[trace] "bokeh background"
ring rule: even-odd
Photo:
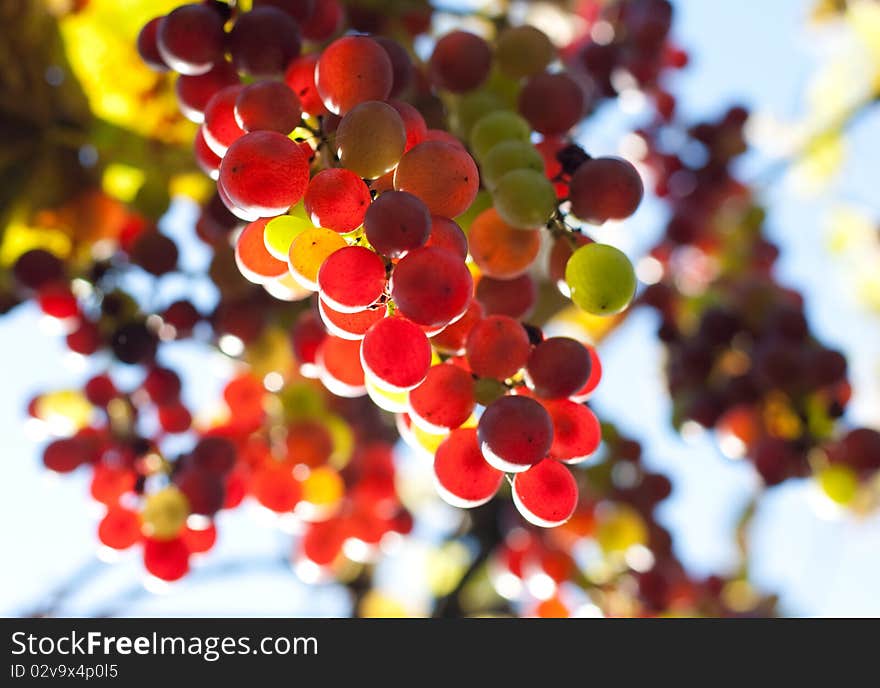
[[[786,136],[822,116],[815,104],[832,93],[841,98],[853,96],[869,78],[865,43],[854,36],[861,27],[841,22],[817,28],[808,22],[815,0],[733,1],[677,0],[674,34],[692,58],[688,67],[671,78],[686,120],[717,116],[732,104],[744,103],[753,113],[754,148],[738,162],[741,179],[757,184],[767,209],[770,238],[781,246],[777,278],[804,293],[807,313],[818,339],[848,355],[854,395],[846,417],[854,424],[880,427],[880,311],[871,308],[871,279],[880,273],[880,260],[860,233],[880,212],[876,181],[880,147],[880,109],[868,105],[846,128],[844,141],[792,162]],[[124,554],[112,563],[98,557],[94,532],[100,513],[85,497],[88,476],[79,473],[59,479],[43,470],[25,402],[40,390],[80,384],[88,371],[64,351],[62,339],[49,333],[37,308],[31,303],[0,319],[0,462],[0,552],[0,615],[12,616],[32,614],[148,616],[179,615],[342,616],[351,611],[347,590],[332,584],[311,586],[297,579],[286,562],[290,537],[269,526],[258,509],[240,509],[218,516],[219,545],[206,562],[182,582],[156,590],[146,588],[140,560]],[[673,432],[654,313],[642,309],[602,343],[604,380],[592,403],[598,414],[644,444],[647,463],[671,477],[674,492],[661,508],[659,521],[673,532],[678,556],[695,575],[736,569],[739,562],[734,537],[737,520],[760,487],[751,465],[724,457],[709,434]],[[788,615],[880,616],[880,512],[861,517],[833,506],[809,480],[789,480],[765,494],[750,525],[750,578],[762,591],[779,594],[781,612]],[[435,548],[456,521],[450,509],[437,501],[420,514],[415,539],[382,561],[376,582],[407,614],[429,613],[425,580],[463,553]],[[183,373],[188,404],[219,393],[226,363],[190,342],[171,348],[168,359]],[[615,106],[588,120],[578,139],[592,154],[615,154],[644,113],[632,102],[625,112]],[[600,235],[636,259],[658,240],[662,227],[662,207],[648,199],[625,227]],[[162,221],[162,229],[177,241],[185,264],[196,270],[207,264],[207,251],[194,238],[195,205],[179,198]],[[429,465],[400,446],[397,459],[406,479],[429,482]],[[210,305],[214,295],[205,285],[171,282],[165,288],[191,294],[198,304]]]

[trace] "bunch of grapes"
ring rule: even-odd
[[[776,485],[789,478],[814,475],[825,494],[837,503],[868,507],[877,503],[875,484],[880,466],[880,433],[865,427],[845,432],[839,423],[851,395],[845,356],[821,344],[810,331],[801,294],[776,282],[772,270],[779,251],[763,234],[764,212],[754,201],[751,190],[734,177],[729,166],[746,148],[743,130],[748,112],[735,106],[716,121],[687,128],[688,139],[705,153],[698,164],[689,164],[660,144],[661,123],[642,132],[648,151],[646,162],[656,173],[656,192],[667,199],[672,211],[662,241],[651,253],[662,270],[662,279],[645,290],[641,300],[657,309],[661,317],[659,336],[667,347],[667,380],[674,403],[674,423],[679,426],[688,421],[716,430],[723,452],[734,457],[748,457],[767,485]]]
[[[625,219],[635,211],[643,195],[642,179],[631,164],[619,158],[592,158],[569,138],[590,107],[590,87],[580,74],[559,69],[557,50],[546,34],[528,25],[500,30],[493,45],[474,33],[454,31],[439,38],[424,65],[396,40],[361,32],[339,36],[342,19],[328,23],[310,3],[259,3],[244,13],[217,2],[185,5],[145,25],[137,44],[148,65],[178,71],[177,91],[182,112],[200,124],[194,151],[200,167],[217,182],[217,197],[230,213],[221,213],[216,201],[200,222],[200,235],[213,244],[233,237],[235,262],[242,275],[283,301],[313,300],[292,328],[293,343],[304,375],[318,377],[333,394],[353,398],[368,395],[379,407],[397,413],[401,436],[432,454],[438,491],[451,504],[470,508],[491,500],[508,476],[514,502],[528,521],[547,527],[564,523],[576,509],[579,489],[566,464],[584,461],[601,441],[598,422],[584,402],[599,382],[600,368],[594,349],[569,337],[548,337],[527,320],[538,297],[532,271],[543,242],[552,240],[566,295],[595,316],[620,313],[634,297],[636,281],[631,263],[618,249],[589,240],[583,224]],[[430,105],[448,108],[452,134]],[[441,121],[430,128],[425,114]]]

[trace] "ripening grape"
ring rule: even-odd
[[[435,482],[438,492],[447,503],[460,508],[472,508],[488,502],[497,492],[504,478],[504,474],[487,463],[481,453],[476,430],[472,428],[461,428],[455,430],[441,443],[436,452],[433,466]]]
[[[466,260],[468,252],[468,239],[458,224],[449,218],[438,216],[432,216],[430,224],[430,232],[426,246],[432,246],[446,249],[459,256],[462,261]]]
[[[475,324],[484,318],[483,308],[478,301],[472,300],[463,316],[446,327],[440,332],[431,337],[431,343],[438,352],[450,355],[460,355],[464,354],[468,335]]]
[[[474,382],[470,374],[461,367],[447,363],[431,367],[424,381],[417,387],[409,392],[409,414],[412,420],[429,431],[439,432],[460,427],[470,417],[475,405],[474,390]]]
[[[320,171],[310,180],[304,196],[304,204],[305,210],[314,225],[344,233],[350,232],[362,224],[368,209],[372,209],[370,191],[361,178],[350,170],[339,168],[331,168]]]
[[[195,134],[193,150],[195,160],[200,169],[215,182],[218,178],[221,159],[208,145],[204,137],[203,126],[199,126]]]
[[[339,234],[331,230],[323,228],[312,228],[298,235],[291,244],[288,259],[288,267],[295,280],[302,286],[313,291],[318,291],[318,274],[323,263],[331,254],[340,249],[347,246],[345,239]]]
[[[236,241],[235,250],[235,262],[244,277],[248,280],[257,284],[262,284],[287,272],[287,264],[270,254],[266,247],[264,239],[264,232],[268,219],[264,218],[248,224],[243,230]]]
[[[403,122],[406,133],[406,138],[405,151],[409,150],[416,145],[424,141],[427,135],[427,126],[423,116],[416,108],[409,104],[401,101],[393,100],[388,103],[398,112]]]
[[[215,63],[223,59],[223,53],[225,37],[221,18],[207,6],[198,4],[189,4],[174,9],[159,23],[157,31],[157,47],[163,61],[174,70],[184,75],[199,75],[208,72]]]
[[[394,390],[409,390],[420,384],[426,378],[431,362],[431,346],[424,332],[415,324],[406,318],[397,315],[379,320],[367,332],[360,345],[360,357],[364,371],[373,377],[385,387]]]
[[[473,293],[473,282],[471,274],[464,262],[456,255],[442,248],[424,247],[410,252],[396,264],[391,276],[391,295],[399,312],[414,323],[430,327],[444,326],[465,312]]]
[[[526,520],[535,525],[542,527],[555,527],[567,521],[574,513],[578,500],[578,488],[575,480],[568,468],[556,461],[545,459],[524,472],[515,475],[512,486],[512,493],[514,504]]]
[[[520,169],[529,169],[544,174],[545,168],[544,159],[538,151],[532,144],[518,140],[502,141],[491,149],[481,164],[481,177],[487,188],[493,189],[507,172]]]
[[[335,310],[350,313],[357,312],[371,305],[382,296],[386,283],[386,274],[384,262],[375,252],[361,246],[346,246],[329,255],[319,269],[317,280],[321,298]]]
[[[346,339],[328,335],[323,340],[316,352],[316,362],[318,366],[321,381],[327,389],[338,396],[353,398],[362,396],[366,393],[364,368],[360,360],[361,341]]]
[[[281,215],[271,219],[265,224],[263,238],[266,249],[273,257],[286,262],[288,258],[291,245],[294,239],[302,233],[315,227],[305,215],[304,209],[298,205],[294,210],[302,210],[301,214]]]
[[[601,362],[595,347],[587,346],[591,359],[590,374],[585,384],[576,394],[571,396],[572,401],[582,402],[587,400],[598,385],[601,380],[602,372]]]
[[[210,70],[206,73],[194,76],[181,75],[175,82],[175,89],[179,105],[183,114],[193,122],[200,123],[204,120],[204,110],[209,100],[220,90],[225,87],[238,84],[240,80],[236,71],[230,62],[224,60],[219,62]]]
[[[244,88],[240,85],[233,85],[218,91],[207,103],[204,113],[204,123],[201,128],[206,142],[211,150],[222,159],[231,144],[246,133],[237,122],[235,115],[235,106],[237,98]]]
[[[343,116],[336,131],[336,149],[343,166],[364,178],[374,179],[387,173],[397,165],[403,155],[406,143],[406,131],[403,121],[397,111],[390,105],[377,101],[366,101],[355,105]]]
[[[519,95],[518,104],[519,113],[527,120],[533,129],[545,135],[555,135],[565,133],[580,121],[585,112],[585,99],[582,87],[573,79],[564,73],[539,73],[528,78]]]
[[[606,244],[592,243],[581,247],[571,256],[566,267],[565,279],[570,291],[572,301],[582,309],[594,315],[613,315],[626,308],[634,296],[636,288],[636,278],[633,266],[625,254],[615,247]]]
[[[580,165],[572,176],[569,193],[572,214],[586,222],[601,223],[611,219],[624,219],[633,214],[641,201],[644,191],[643,183],[638,172],[632,164],[620,158],[605,157],[589,159]]]
[[[543,71],[555,58],[556,49],[546,34],[531,25],[523,25],[513,27],[507,27],[498,36],[495,49],[495,58],[501,71],[511,78],[518,79]]]
[[[363,338],[370,326],[385,317],[388,309],[383,305],[350,313],[344,313],[334,309],[326,303],[323,299],[319,298],[318,303],[319,314],[328,332],[333,335],[344,339],[359,340]]]
[[[317,53],[310,53],[301,56],[292,61],[287,68],[284,77],[286,83],[298,98],[303,112],[313,117],[319,116],[328,113],[315,86],[315,68],[318,58]]]
[[[170,69],[169,65],[163,59],[158,47],[158,29],[164,17],[160,16],[151,20],[144,25],[138,34],[136,46],[141,59],[154,71],[164,72]]]
[[[392,258],[400,258],[410,251],[425,245],[431,233],[432,221],[427,208],[422,201],[410,193],[398,191],[388,191],[378,196],[370,206],[363,221],[367,239],[372,247],[379,253]]]
[[[394,174],[394,189],[400,191],[406,191],[420,198],[428,208],[431,214],[447,217],[456,217],[465,211],[473,202],[479,188],[479,175],[475,162],[464,149],[439,141],[426,141],[405,152]]]
[[[474,34],[463,31],[454,31],[438,39],[430,59],[429,66],[431,78],[442,88],[458,94],[475,89],[487,79],[490,70],[492,57],[491,49],[484,39]]]
[[[148,495],[145,500],[141,516],[145,535],[156,540],[166,540],[176,537],[182,528],[190,512],[190,508],[186,497],[176,486],[170,485],[162,489]]]
[[[475,375],[482,377],[504,380],[513,376],[526,365],[531,347],[527,332],[517,320],[503,315],[490,315],[472,326],[466,340],[466,352],[468,364]]]
[[[550,219],[556,208],[556,194],[552,184],[543,173],[530,169],[518,169],[508,172],[500,178],[493,192],[493,198],[498,215],[510,225],[520,228],[536,228],[545,225]]]
[[[470,133],[470,144],[478,159],[483,160],[496,145],[504,141],[516,140],[526,143],[530,142],[531,128],[528,122],[521,116],[508,110],[496,110],[480,118],[473,126]]]
[[[552,445],[553,429],[551,418],[543,406],[533,399],[523,396],[504,396],[491,403],[486,409],[480,419],[478,426],[478,435],[483,456],[490,465],[505,472],[521,472],[544,459]]]
[[[239,14],[228,37],[228,48],[234,65],[241,72],[256,77],[272,77],[282,74],[291,60],[300,55],[301,45],[301,37],[297,22],[288,14],[272,6],[255,8],[248,12]]]
[[[535,230],[525,230],[512,227],[503,220],[494,208],[490,208],[479,215],[472,224],[469,234],[469,251],[474,261],[484,275],[500,279],[512,279],[524,273],[537,257],[541,243],[540,233]]]
[[[537,286],[530,274],[526,273],[507,281],[486,276],[481,278],[477,284],[475,295],[487,315],[504,315],[518,319],[525,318],[533,309],[537,300]]]
[[[390,97],[396,97],[403,93],[409,86],[412,80],[414,71],[412,60],[408,52],[396,41],[390,38],[383,36],[373,36],[373,40],[383,48],[391,61],[393,78],[393,82],[390,94]]]
[[[276,216],[285,212],[302,198],[309,180],[309,161],[299,146],[284,135],[270,131],[259,131],[246,134],[232,144],[223,159],[220,170],[219,184],[234,204],[246,211],[265,217]]]
[[[382,101],[388,98],[392,89],[394,76],[391,61],[385,49],[370,38],[363,36],[346,36],[333,42],[325,48],[316,65],[315,80],[316,86],[324,104],[330,112],[339,115],[344,115],[357,105],[369,101]]]
[[[585,384],[589,378],[591,366],[591,357],[586,347],[576,340],[566,337],[551,337],[538,344],[531,353],[525,371],[527,383],[537,396],[545,398],[565,398],[577,393]]]
[[[594,413],[585,405],[566,399],[558,399],[545,402],[544,405],[550,415],[554,430],[553,442],[548,454],[549,458],[560,460],[568,464],[576,464],[585,460],[596,451],[601,440],[601,427]]]
[[[274,81],[260,81],[244,87],[239,94],[234,107],[235,118],[239,127],[245,131],[269,130],[288,135],[299,125],[302,117],[302,110],[298,97],[284,82]]]

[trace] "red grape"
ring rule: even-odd
[[[407,390],[417,386],[425,379],[431,364],[431,346],[424,332],[415,324],[404,317],[392,316],[383,319],[373,325],[367,332],[361,343],[360,356],[364,370],[384,386],[396,390]]]
[[[418,197],[425,203],[432,215],[456,217],[468,209],[476,196],[479,186],[479,175],[476,165],[470,155],[462,148],[439,141],[424,141],[405,153],[401,159],[394,176],[394,189],[401,191],[406,191]]]
[[[634,166],[627,161],[619,158],[606,157],[587,160],[578,167],[572,176],[569,194],[572,214],[581,219],[589,222],[602,223],[610,219],[625,219],[634,213],[642,199],[644,190],[642,180]]]
[[[545,135],[553,135],[565,133],[579,122],[584,114],[585,104],[584,92],[579,84],[565,73],[539,73],[528,78],[519,95],[518,107],[519,111],[531,125],[533,129]]]
[[[169,66],[162,57],[158,47],[158,28],[164,17],[160,16],[151,20],[144,25],[138,35],[137,40],[137,50],[142,60],[153,70],[162,72],[170,70]]]
[[[472,300],[463,316],[444,328],[442,331],[431,337],[431,341],[435,349],[441,353],[453,355],[462,355],[465,351],[467,338],[474,325],[484,317],[483,309],[477,300]]]
[[[225,87],[238,84],[240,80],[232,64],[226,61],[220,61],[209,71],[203,74],[195,76],[181,75],[174,85],[181,110],[186,117],[192,121],[199,123],[204,120],[204,111],[207,104],[214,94]]]
[[[412,420],[430,432],[441,432],[447,429],[457,428],[467,421],[473,411],[475,404],[473,385],[474,381],[470,374],[462,368],[451,364],[441,364],[430,368],[426,378],[419,386],[409,392],[409,414]]]
[[[256,77],[268,77],[282,74],[291,60],[299,55],[301,47],[301,39],[298,25],[290,15],[272,6],[255,8],[251,11],[239,15],[228,37],[228,46],[234,66],[240,71]]]
[[[517,319],[526,317],[532,310],[537,299],[537,287],[530,274],[526,273],[510,280],[502,280],[489,277],[482,277],[476,285],[476,297],[483,307],[486,313],[490,315],[505,315]]]
[[[393,83],[393,73],[391,61],[384,49],[372,39],[362,36],[346,36],[335,41],[325,48],[317,63],[315,75],[316,87],[327,109],[336,114],[344,115],[358,104],[367,101],[383,101],[389,96]]]
[[[340,168],[331,168],[318,172],[309,182],[304,198],[304,206],[313,224],[342,233],[350,232],[364,223],[365,214],[372,209],[370,191],[361,178],[351,171]]]
[[[432,79],[442,88],[457,93],[473,90],[485,81],[489,73],[492,57],[491,49],[484,39],[474,34],[463,31],[453,31],[438,40],[430,59],[430,71]]]
[[[218,14],[205,5],[189,4],[176,8],[160,21],[157,31],[157,46],[163,61],[174,70],[185,75],[199,75],[208,72],[215,63],[223,59],[224,39],[223,23]]]
[[[553,441],[553,427],[551,417],[543,406],[533,399],[523,396],[503,396],[490,404],[481,416],[478,426],[478,435],[482,452],[487,462],[495,468],[508,472],[518,472],[526,470],[546,457]]]
[[[235,103],[234,110],[236,122],[244,131],[271,130],[287,135],[299,125],[302,117],[302,110],[298,97],[285,83],[276,81],[262,81],[248,85],[241,90]]]
[[[525,370],[526,380],[529,386],[538,396],[546,398],[565,398],[577,393],[585,384],[589,378],[591,366],[591,357],[586,347],[576,340],[566,337],[552,337],[538,344],[531,353]]]
[[[382,296],[386,283],[386,274],[384,262],[376,253],[362,246],[347,246],[336,251],[326,258],[319,270],[317,279],[321,298],[335,310],[348,313],[358,312],[371,305]]]
[[[551,417],[554,430],[553,442],[549,451],[549,457],[573,464],[583,461],[596,451],[601,440],[601,430],[599,422],[595,415],[587,406],[565,399],[545,401],[544,405]]]
[[[436,486],[441,497],[451,505],[462,508],[472,508],[488,502],[497,492],[504,478],[504,474],[487,463],[481,454],[476,430],[472,428],[461,428],[452,431],[437,449],[433,466]]]
[[[334,309],[319,298],[318,305],[320,317],[330,334],[344,339],[357,340],[362,339],[371,325],[387,316],[387,309],[384,305],[366,309],[352,313],[344,313]]]
[[[510,378],[526,365],[531,347],[528,335],[524,327],[515,319],[501,315],[492,315],[474,324],[471,328],[466,341],[466,353],[469,366],[476,375],[499,380]]]
[[[328,113],[315,86],[315,67],[319,56],[313,52],[299,57],[290,63],[285,73],[285,82],[299,99],[303,111],[309,115],[315,117]]]
[[[410,252],[397,263],[391,277],[391,295],[400,313],[414,322],[424,326],[435,327],[445,325],[463,314],[473,296],[473,282],[470,272],[458,256],[442,248],[424,247]]]
[[[144,541],[144,566],[149,573],[162,580],[171,582],[181,579],[189,571],[189,551],[182,539],[176,538],[169,540],[158,540],[147,537]]]
[[[377,252],[392,258],[400,258],[412,250],[424,246],[431,232],[431,218],[427,208],[421,200],[411,194],[405,192],[389,191],[378,196],[367,211],[363,221],[367,239]]]
[[[570,470],[558,462],[547,459],[540,462],[525,472],[514,476],[512,488],[513,502],[524,518],[535,525],[543,527],[554,527],[560,525],[569,519],[574,512],[578,501],[578,488]]]
[[[235,114],[235,105],[238,97],[244,87],[240,85],[233,85],[218,91],[207,103],[204,114],[205,119],[202,128],[205,141],[214,153],[222,158],[231,144],[245,133],[237,121]]]

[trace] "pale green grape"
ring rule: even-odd
[[[471,147],[477,158],[482,160],[494,146],[503,141],[514,140],[528,142],[530,138],[531,128],[526,120],[512,111],[506,110],[500,110],[484,115],[472,128],[470,138]]]
[[[537,228],[546,224],[555,210],[557,198],[552,184],[543,173],[532,169],[520,169],[508,172],[502,176],[493,192],[493,198],[496,210],[503,220],[515,227],[527,229]]]
[[[452,111],[452,122],[454,130],[465,140],[469,139],[471,130],[478,120],[488,114],[505,108],[505,103],[500,97],[491,92],[484,90],[478,90],[464,95],[459,99],[456,106]]]
[[[543,158],[531,143],[515,140],[501,142],[492,148],[487,155],[481,167],[481,177],[488,189],[494,188],[502,177],[508,172],[519,169],[530,169],[543,174],[545,168]]]
[[[574,252],[566,265],[565,280],[569,288],[573,302],[587,312],[596,315],[612,315],[625,309],[635,295],[636,283],[635,273],[631,263],[625,254],[613,246],[597,243],[592,243],[581,247]]]

